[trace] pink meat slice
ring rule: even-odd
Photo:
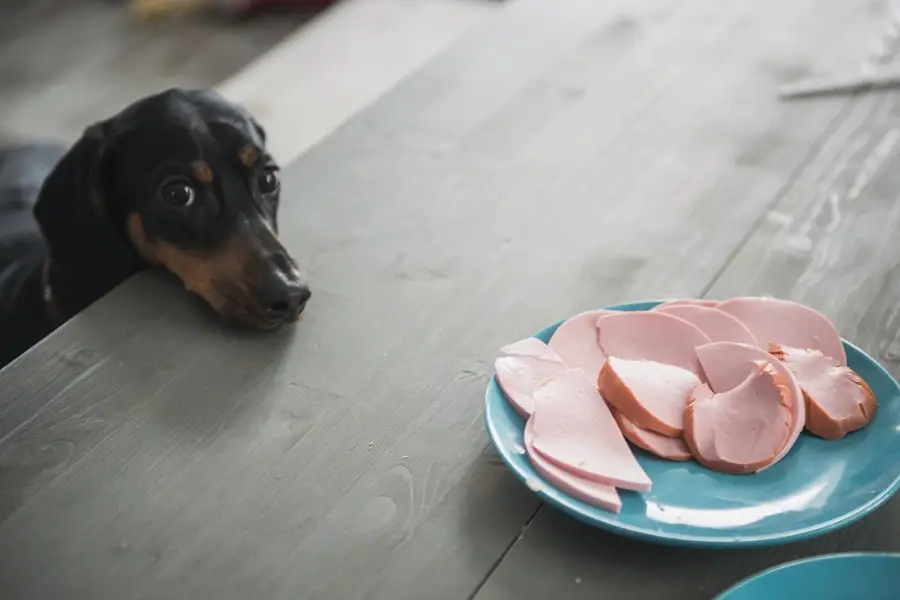
[[[605,400],[628,419],[642,428],[670,437],[680,437],[683,431],[685,408],[695,387],[700,384],[699,378],[692,372],[677,366],[646,360],[630,360],[611,356],[604,365],[598,378],[597,388]]]
[[[740,297],[727,300],[719,304],[718,308],[732,315],[742,322],[753,334],[759,344],[765,348],[770,344],[817,350],[836,360],[839,365],[846,365],[846,354],[839,334],[834,326],[824,315],[809,307],[792,301],[771,298],[749,297]]]
[[[745,380],[737,386],[725,392],[716,394],[704,383],[699,386],[685,413],[685,440],[693,455],[700,463],[715,471],[733,474],[747,474],[771,464],[784,446],[791,432],[791,411],[788,405],[790,392],[771,362],[759,361]]]
[[[529,420],[524,431],[524,443],[530,462],[537,473],[547,482],[571,496],[590,504],[618,514],[621,509],[621,500],[615,487],[603,484],[578,476],[555,465],[534,448],[533,439],[533,422]]]
[[[712,307],[716,307],[720,301],[701,299],[676,299],[663,302],[652,308],[653,311],[673,306],[689,306]]]
[[[735,317],[728,313],[713,307],[685,304],[674,304],[658,308],[659,311],[679,317],[695,325],[714,342],[719,341],[730,341],[749,344],[754,346],[758,345],[757,340],[746,326]]]
[[[759,347],[733,342],[716,342],[697,347],[696,352],[707,382],[712,391],[716,393],[726,392],[738,386],[754,372],[754,363],[760,361],[769,362],[784,382],[789,392],[789,402],[791,414],[791,430],[785,445],[776,455],[774,460],[762,469],[774,465],[788,454],[801,434],[806,422],[806,410],[801,389],[790,370],[776,359]]]
[[[647,360],[677,366],[687,370],[702,378],[702,374],[694,348],[712,341],[699,328],[683,319],[663,312],[644,311],[640,312],[622,312],[606,316],[599,321],[599,343],[602,350],[606,355],[631,360]]]
[[[615,408],[611,407],[611,411],[619,426],[625,438],[633,444],[655,455],[668,460],[679,461],[685,461],[692,458],[692,454],[683,439],[665,436],[638,426],[620,413]]]
[[[598,318],[610,312],[605,310],[597,310],[580,313],[568,319],[559,326],[550,339],[548,346],[571,368],[582,368],[593,382],[607,357],[599,346],[597,323]]]
[[[795,377],[802,390],[806,407],[806,429],[818,437],[829,440],[838,440],[850,433],[868,425],[874,417],[877,410],[876,398],[867,383],[848,367],[838,365],[836,361],[816,350],[808,350],[772,345],[770,349],[771,354],[783,362]]]
[[[623,436],[608,407],[593,384],[582,371],[575,369],[555,376],[543,382],[534,393],[535,409],[530,421],[534,449],[557,466],[571,473],[598,483],[642,492],[651,490],[651,480],[638,462]]]
[[[495,371],[498,384],[509,402],[522,417],[527,419],[532,414],[534,407],[533,395],[538,384],[545,379],[563,372],[568,369],[561,359],[543,342],[536,338],[528,338],[503,347],[500,351],[501,355],[495,361]]]

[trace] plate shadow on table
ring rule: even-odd
[[[551,506],[542,504],[531,523],[523,530],[522,540],[517,541],[504,559],[516,567],[498,567],[492,576],[500,579],[502,585],[527,597],[535,597],[535,586],[540,587],[539,576],[518,578],[523,565],[561,565],[558,572],[570,577],[540,591],[546,593],[559,592],[575,581],[586,590],[592,589],[587,582],[602,582],[607,589],[623,590],[623,598],[640,597],[654,598],[677,597],[683,600],[708,600],[740,580],[770,567],[799,558],[855,549],[878,550],[880,545],[865,527],[865,520],[822,537],[786,545],[748,549],[701,549],[658,545],[622,537],[587,525]],[[519,482],[520,494],[531,496],[530,491]],[[557,572],[549,568],[539,572]]]
[[[508,550],[524,529],[524,525],[533,518],[541,502],[510,472],[489,444],[462,478],[460,485],[465,486],[466,492],[461,518],[462,536],[467,540],[472,551],[467,557],[474,569],[481,568]],[[478,555],[486,549],[492,552],[492,557]]]

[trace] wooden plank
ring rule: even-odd
[[[778,105],[774,86],[807,70],[849,64],[874,15],[823,2],[690,2],[675,6],[666,1],[518,0],[286,170],[282,228],[287,245],[308,263],[316,294],[300,327],[274,336],[248,336],[222,328],[164,278],[150,273],[130,281],[0,373],[0,476],[6,477],[0,525],[0,588],[8,598],[52,597],[413,599],[467,597],[476,590],[538,505],[485,450],[480,401],[496,347],[577,310],[640,295],[691,293],[709,282],[847,101]]]
[[[709,296],[717,298],[749,294],[765,294],[795,299],[816,307],[832,317],[842,333],[879,359],[895,376],[900,376],[897,312],[900,282],[893,242],[900,225],[900,208],[895,197],[900,185],[900,93],[867,95],[852,104],[834,134],[822,145],[799,177],[767,212],[709,290]],[[600,589],[605,599],[659,599],[708,600],[740,579],[775,564],[801,557],[841,551],[897,551],[900,538],[900,500],[896,499],[862,522],[821,539],[780,548],[715,553],[653,546],[625,540],[587,528],[545,506],[478,595],[478,600],[560,597],[572,600],[597,597]]]
[[[279,162],[288,163],[323,139],[355,113],[367,106],[430,60],[501,5],[497,2],[488,0],[344,0],[222,83],[218,88],[225,96],[247,107],[269,130],[268,149]]]

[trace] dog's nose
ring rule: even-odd
[[[264,287],[262,291],[261,304],[270,318],[281,320],[289,318],[295,318],[299,316],[311,296],[311,292],[308,286],[299,282],[282,280]]]

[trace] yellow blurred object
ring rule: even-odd
[[[162,19],[196,13],[215,7],[215,0],[132,0],[131,5],[132,9],[140,18],[150,20]]]

